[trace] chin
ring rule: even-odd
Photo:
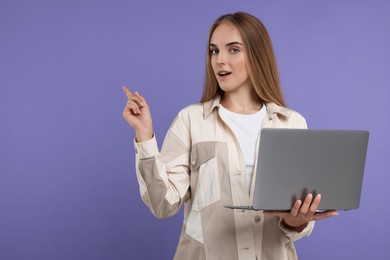
[[[232,88],[225,88],[221,87],[221,89],[222,91],[227,93],[230,92],[234,91],[236,89]]]
[[[220,89],[224,92],[228,92],[234,89],[234,88],[230,86],[226,86],[226,84],[223,85],[219,84]]]

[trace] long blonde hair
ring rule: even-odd
[[[243,41],[248,72],[251,82],[259,98],[264,102],[272,102],[285,107],[285,102],[282,94],[276,61],[270,37],[265,27],[259,19],[249,14],[241,12],[223,15],[216,20],[210,29],[208,39],[209,45],[214,30],[220,25],[227,22],[237,29],[241,36]],[[219,86],[213,71],[211,64],[211,54],[207,45],[206,73],[202,98],[200,102],[205,102],[214,98],[218,95],[224,94]]]

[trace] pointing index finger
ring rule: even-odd
[[[131,98],[132,94],[129,89],[125,86],[122,86],[122,88],[124,91],[126,95],[129,99]]]

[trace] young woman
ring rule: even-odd
[[[250,205],[253,196],[255,159],[260,131],[262,127],[296,128],[306,128],[305,119],[298,113],[284,107],[284,100],[281,91],[275,59],[270,38],[263,24],[256,17],[241,12],[220,16],[210,29],[205,83],[201,102],[187,107],[180,111],[167,133],[161,152],[159,152],[153,130],[151,114],[146,100],[136,92],[132,94],[128,88],[124,87],[128,100],[122,115],[136,132],[136,170],[142,199],[158,219],[172,216],[184,205],[184,222],[180,239],[174,259],[297,259],[293,241],[310,234],[315,220],[337,215],[337,211],[316,212],[321,199],[319,194],[315,198],[309,193],[303,202],[297,199],[290,212],[265,212],[226,209],[223,205]]]

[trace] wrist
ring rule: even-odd
[[[297,226],[294,226],[287,223],[284,218],[282,218],[281,223],[286,229],[297,232],[299,232],[297,233],[301,232],[307,227],[308,223],[308,222],[302,224]]]
[[[153,138],[154,137],[154,133],[153,132],[149,133],[137,133],[136,131],[136,135],[135,138],[136,142],[142,142],[147,141]]]

